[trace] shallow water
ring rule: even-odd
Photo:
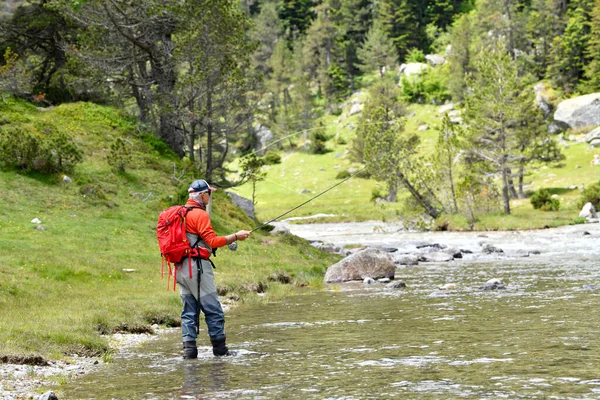
[[[69,385],[64,394],[65,399],[225,399],[300,398],[305,399],[432,398],[565,398],[600,398],[600,316],[600,250],[598,225],[517,234],[488,234],[488,241],[505,248],[532,246],[542,251],[540,255],[527,258],[499,257],[492,259],[470,259],[398,269],[397,277],[408,284],[404,290],[386,290],[383,284],[366,287],[361,283],[333,287],[324,292],[291,297],[281,302],[256,308],[241,307],[227,314],[228,343],[237,351],[237,356],[218,359],[212,357],[209,346],[201,347],[199,360],[181,360],[180,335],[174,332],[121,354],[113,362]],[[427,234],[414,239],[464,247],[481,239],[475,235],[454,236]],[[483,291],[481,286],[490,278],[501,278],[507,286],[507,290]],[[456,284],[456,290],[439,290],[439,286],[450,282]],[[346,240],[341,234],[328,236],[335,244]],[[209,344],[204,330],[201,344]],[[396,237],[388,238],[385,246],[394,243]],[[582,236],[581,230],[588,230],[592,235]]]

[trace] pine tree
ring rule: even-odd
[[[466,78],[472,72],[473,44],[474,31],[473,24],[473,16],[470,12],[459,17],[451,29],[451,51],[448,58],[450,68],[449,89],[452,95],[453,101],[463,101],[466,90]]]
[[[591,8],[588,4],[590,0],[577,0],[568,12],[569,18],[564,33],[560,36],[553,38],[550,59],[550,63],[548,67],[548,75],[552,80],[553,84],[569,94],[574,92],[581,78],[583,77],[584,69],[589,61],[588,55],[586,51],[590,38],[590,14]]]
[[[387,36],[383,30],[379,21],[376,21],[367,34],[365,41],[357,51],[357,55],[360,62],[359,68],[364,72],[371,72],[377,70],[382,79],[385,69],[394,66],[396,62],[396,52],[393,42]]]
[[[540,79],[544,77],[547,69],[550,57],[550,50],[553,38],[559,35],[565,27],[561,17],[561,12],[562,8],[561,4],[562,0],[533,0],[527,26],[527,35],[533,46],[534,52],[532,65],[533,73]]]
[[[443,118],[441,130],[438,135],[433,161],[435,167],[440,193],[440,198],[447,199],[445,209],[457,213],[458,211],[456,183],[458,176],[458,161],[459,153],[462,147],[462,141],[464,137],[464,132],[462,127],[454,124],[450,121],[450,118],[447,113]]]
[[[394,44],[400,60],[403,60],[410,48],[419,47],[419,37],[426,37],[424,30],[426,26],[419,26],[416,16],[411,7],[410,0],[382,0],[379,4],[379,9],[378,18],[381,22],[384,32],[390,37]]]
[[[469,82],[470,93],[466,97],[465,121],[468,127],[467,140],[472,168],[483,174],[493,173],[501,178],[502,194],[505,214],[510,214],[510,195],[514,169],[519,170],[520,176],[524,176],[526,165],[534,159],[545,161],[544,157],[537,157],[548,142],[542,133],[547,131],[543,129],[541,112],[534,104],[535,95],[532,89],[527,88],[516,67],[512,62],[505,48],[501,44],[492,49],[485,49],[476,65],[476,74]],[[539,152],[534,155],[534,150]]]
[[[358,49],[364,41],[367,34],[373,22],[373,3],[369,0],[343,0],[340,5],[339,18],[336,24],[339,31],[339,42],[342,49],[344,62],[343,66],[347,74],[352,77],[360,73],[358,66],[359,60],[357,54]]]
[[[581,91],[588,92],[593,92],[600,91],[600,0],[596,0],[591,15],[591,30],[590,39],[587,50],[587,57],[591,60],[585,68],[585,77],[587,80],[583,86]]]
[[[304,34],[307,29],[310,25],[315,15],[313,8],[313,4],[312,0],[278,0],[278,13],[280,18],[284,24],[284,28],[288,33],[288,40],[292,41],[296,38]]]

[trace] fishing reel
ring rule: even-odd
[[[237,241],[235,241],[233,242],[228,244],[228,246],[229,250],[234,251],[235,251],[239,248],[238,247]]]

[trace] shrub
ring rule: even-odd
[[[600,181],[585,188],[577,203],[579,208],[581,208],[588,202],[592,203],[595,208],[598,209],[600,205]]]
[[[451,98],[447,83],[447,77],[441,68],[434,68],[423,72],[417,76],[413,76],[409,77],[403,76],[401,80],[401,94],[402,98],[409,102],[416,103],[423,103],[440,104]]]
[[[573,224],[582,224],[586,223],[586,218],[577,216],[579,217],[575,217],[573,221]]]
[[[110,166],[117,172],[124,172],[126,168],[130,166],[131,160],[131,152],[130,147],[123,138],[116,138],[111,145],[110,151],[107,157],[107,161]]]
[[[277,152],[273,151],[269,151],[265,154],[264,159],[266,164],[269,165],[280,164],[281,162],[281,157]]]
[[[552,197],[550,193],[547,189],[540,189],[531,197],[530,201],[534,209],[540,209],[543,211],[555,211],[559,210],[560,206],[560,201],[557,199]]]
[[[337,173],[339,174],[336,175],[336,179],[345,179],[351,176],[351,173],[347,170],[343,170]]]
[[[332,151],[326,147],[326,143],[329,138],[326,134],[319,130],[316,130],[311,135],[311,153],[316,154],[325,154]]]
[[[3,167],[15,167],[45,173],[71,171],[76,164],[82,161],[82,153],[76,145],[68,135],[58,131],[53,125],[45,124],[37,127],[42,131],[41,135],[21,127],[4,127],[0,131],[0,154]]]
[[[406,63],[417,62],[421,63],[425,62],[425,56],[422,50],[421,50],[417,48],[412,48],[408,53],[405,59]]]

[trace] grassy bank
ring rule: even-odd
[[[166,290],[167,281],[160,278],[161,261],[154,230],[159,212],[169,204],[170,196],[179,194],[189,182],[180,183],[171,178],[174,160],[160,154],[164,149],[140,133],[134,122],[121,117],[115,109],[89,104],[68,104],[43,112],[23,103],[11,102],[0,107],[5,124],[18,125],[34,131],[38,122],[44,121],[69,132],[84,153],[84,159],[69,176],[74,182],[64,183],[61,175],[44,175],[14,170],[0,172],[0,356],[10,357],[39,355],[50,358],[60,358],[70,354],[99,355],[109,350],[105,334],[119,331],[144,332],[153,324],[177,325],[180,311],[179,294]],[[216,278],[225,302],[232,299],[239,303],[265,301],[309,285],[320,285],[325,268],[338,259],[289,236],[273,236],[257,231],[249,240],[241,243],[236,253],[223,248],[214,260],[217,266]],[[255,223],[232,205],[224,193],[218,192],[214,199],[213,220],[218,235],[254,227]],[[105,160],[114,137],[124,137],[132,147],[133,161],[124,173],[114,173]],[[271,279],[271,275],[284,272],[292,278],[288,285]],[[40,230],[31,222],[35,217],[42,221]]]
[[[278,150],[282,156],[281,164],[265,166],[267,174],[265,181],[258,183],[256,192],[257,202],[256,209],[258,217],[264,220],[271,219],[339,182],[339,171],[357,169],[360,165],[351,163],[347,154],[359,120],[357,115],[348,116],[344,113],[340,116],[325,116],[322,121],[327,127],[330,140],[326,143],[331,152],[321,155],[316,155],[303,151]],[[540,165],[531,167],[525,179],[525,191],[529,193],[545,187],[561,199],[560,211],[546,212],[533,209],[528,198],[511,201],[512,215],[506,216],[500,212],[480,216],[475,226],[475,230],[532,229],[557,226],[573,223],[580,210],[576,203],[583,187],[600,181],[600,167],[590,165],[590,161],[597,152],[585,143],[569,142],[562,150],[566,159],[559,164],[547,166]],[[304,217],[322,213],[334,215],[325,218],[307,219],[295,223],[361,221],[370,220],[394,221],[414,219],[414,210],[406,208],[404,200],[409,196],[407,192],[400,192],[396,203],[375,203],[372,199],[373,190],[385,191],[385,187],[373,180],[355,177],[285,217]],[[421,151],[424,157],[428,156],[434,149],[442,117],[437,106],[413,104],[409,106],[405,131],[417,133],[421,138]],[[462,230],[470,228],[465,217],[459,215],[440,217],[437,225],[445,225],[452,230]],[[249,183],[237,189],[242,196],[251,197],[252,189]],[[565,136],[574,135],[580,139],[588,131],[580,132],[566,132]],[[299,146],[306,138],[300,134],[294,139]],[[430,128],[419,132],[418,127],[426,124]],[[576,189],[568,188],[577,185]]]

